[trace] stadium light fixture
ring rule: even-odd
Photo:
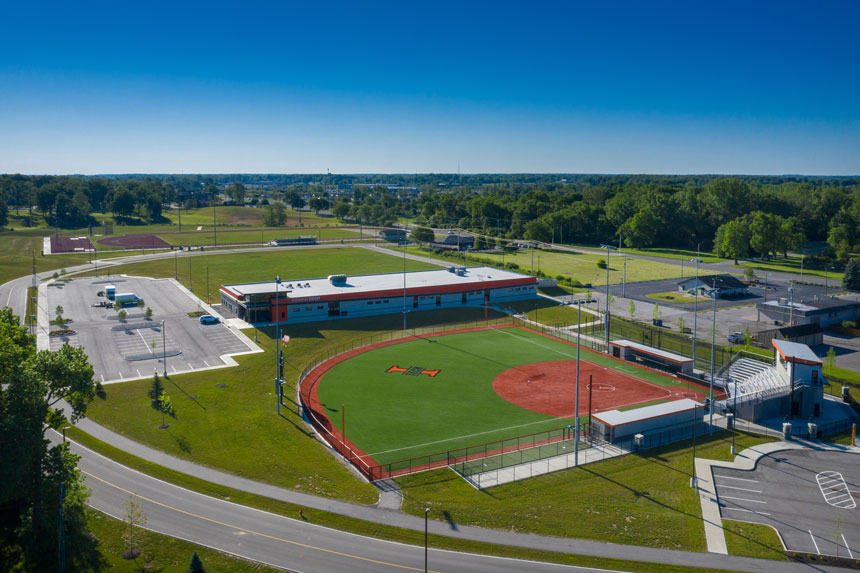
[[[693,337],[692,348],[693,370],[695,370],[697,339],[697,316],[698,314],[697,309],[698,293],[699,289],[698,285],[699,279],[699,264],[701,263],[700,254],[701,242],[699,242],[697,246],[697,257],[690,262],[696,262],[696,274],[695,276],[696,280],[694,284],[694,318]]]
[[[609,287],[609,266],[610,251],[616,251],[617,247],[607,244],[603,244],[599,247],[607,249],[607,257],[605,262],[606,266],[606,296],[605,311],[606,309],[605,318],[605,329],[606,349],[609,353],[609,341],[610,337],[609,328],[610,313],[609,306],[609,300],[610,296]]]

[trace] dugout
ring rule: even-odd
[[[703,420],[705,409],[700,403],[687,398],[629,410],[613,410],[592,414],[592,432],[605,441],[613,443],[631,439],[637,434],[650,435],[690,427],[695,423],[700,425]]]
[[[690,358],[627,340],[615,340],[610,342],[610,352],[613,357],[621,358],[627,361],[640,363],[645,366],[675,373],[693,374],[693,360]]]

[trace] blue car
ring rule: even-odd
[[[206,314],[199,317],[200,324],[217,324],[221,321],[217,317],[210,315]]]

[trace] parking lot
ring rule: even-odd
[[[722,518],[767,524],[777,529],[788,551],[856,558],[860,558],[860,516],[857,509],[856,498],[860,493],[860,454],[836,451],[819,451],[808,449],[779,451],[760,459],[755,470],[748,471],[719,467],[712,468]]]
[[[66,328],[74,330],[76,335],[50,338],[50,349],[55,350],[64,343],[84,347],[95,370],[95,379],[105,384],[150,376],[155,370],[162,374],[166,368],[168,375],[227,366],[235,363],[228,356],[257,350],[255,345],[242,334],[221,324],[202,325],[197,318],[189,317],[188,313],[200,310],[202,303],[171,280],[130,277],[116,277],[109,280],[89,277],[48,286],[46,306],[50,319],[54,319],[56,306],[61,305],[67,318],[73,319]],[[118,293],[133,293],[144,300],[144,309],[133,306],[126,307],[127,317],[123,323],[114,309],[95,305],[108,300],[97,295],[108,284],[114,284]],[[152,308],[152,316],[146,319],[145,308]]]

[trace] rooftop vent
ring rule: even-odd
[[[336,275],[329,275],[328,280],[333,284],[341,284],[346,283],[347,279],[347,274],[338,274]]]
[[[788,301],[787,298],[779,298],[779,306],[786,306],[788,305]]]

